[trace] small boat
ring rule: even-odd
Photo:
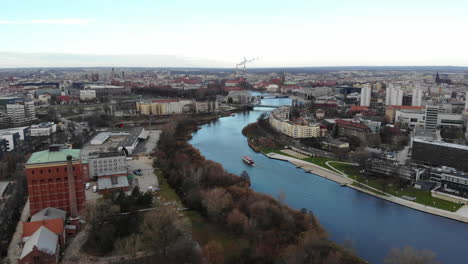
[[[242,160],[247,164],[253,166],[255,165],[254,161],[248,156],[242,156]]]

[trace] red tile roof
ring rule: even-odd
[[[57,219],[40,220],[42,221],[24,222],[23,225],[23,237],[27,237],[31,236],[34,232],[42,226],[44,226],[48,229],[54,233],[59,235],[59,236],[63,235],[64,229],[64,222],[63,218],[55,218]]]
[[[424,109],[424,107],[420,106],[414,106],[398,105],[389,105],[388,107],[387,105],[387,109],[397,109],[397,110],[401,109],[416,110],[420,109]]]
[[[354,112],[363,111],[367,111],[370,109],[366,106],[351,106],[350,111]]]
[[[57,100],[62,101],[71,101],[72,98],[69,96],[57,96],[57,98],[56,96]]]
[[[334,122],[336,122],[336,124],[340,126],[351,127],[357,128],[365,130],[370,130],[368,126],[367,125],[356,122],[349,121],[338,119]]]

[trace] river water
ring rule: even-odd
[[[391,203],[340,185],[304,171],[287,162],[270,159],[250,149],[241,131],[247,124],[255,122],[261,113],[273,110],[270,108],[256,108],[251,111],[243,113],[236,113],[235,116],[221,118],[216,122],[204,125],[194,134],[190,143],[201,151],[205,158],[221,163],[228,172],[239,174],[245,170],[249,173],[253,189],[276,197],[281,191],[286,194],[286,203],[290,206],[297,209],[306,208],[314,213],[329,234],[331,239],[337,243],[351,245],[357,254],[372,263],[382,263],[390,249],[409,245],[418,249],[428,249],[436,253],[441,262],[447,264],[461,264],[468,263],[468,225],[463,223],[428,214]],[[261,104],[270,105],[286,105],[291,103],[290,99],[264,99]],[[258,165],[252,168],[241,161],[241,155],[249,155]]]

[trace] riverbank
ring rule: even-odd
[[[321,263],[332,259],[344,264],[366,263],[348,250],[329,240],[326,232],[312,213],[305,210],[297,210],[281,202],[269,195],[258,193],[250,188],[250,177],[245,178],[228,172],[219,164],[207,159],[187,141],[200,129],[200,125],[209,123],[212,118],[207,117],[201,120],[195,118],[175,121],[167,125],[161,134],[158,149],[155,153],[157,166],[167,182],[174,190],[186,207],[199,213],[204,218],[199,222],[209,222],[217,225],[222,230],[236,235],[237,240],[244,239],[248,242],[244,250],[229,257],[228,263],[251,262],[258,262],[273,263],[285,258],[295,259],[306,250],[309,254],[303,263]],[[230,251],[229,247],[223,250]]]
[[[297,167],[305,170],[316,175],[342,185],[352,188],[356,190],[388,201],[394,203],[416,210],[435,215],[466,223],[468,223],[468,214],[466,214],[466,205],[455,212],[451,212],[433,207],[424,205],[414,202],[389,194],[365,184],[361,183],[350,178],[343,172],[335,168],[333,169],[341,172],[341,175],[333,171],[312,163],[288,156],[272,152],[268,153],[262,153],[269,158],[286,161],[287,161],[293,164]],[[330,167],[333,165],[326,164]]]

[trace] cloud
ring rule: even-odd
[[[0,25],[4,24],[17,25],[33,25],[37,24],[41,25],[68,25],[77,26],[88,25],[96,21],[94,20],[96,19],[82,19],[70,18],[68,19],[50,19],[28,20],[0,20]]]

